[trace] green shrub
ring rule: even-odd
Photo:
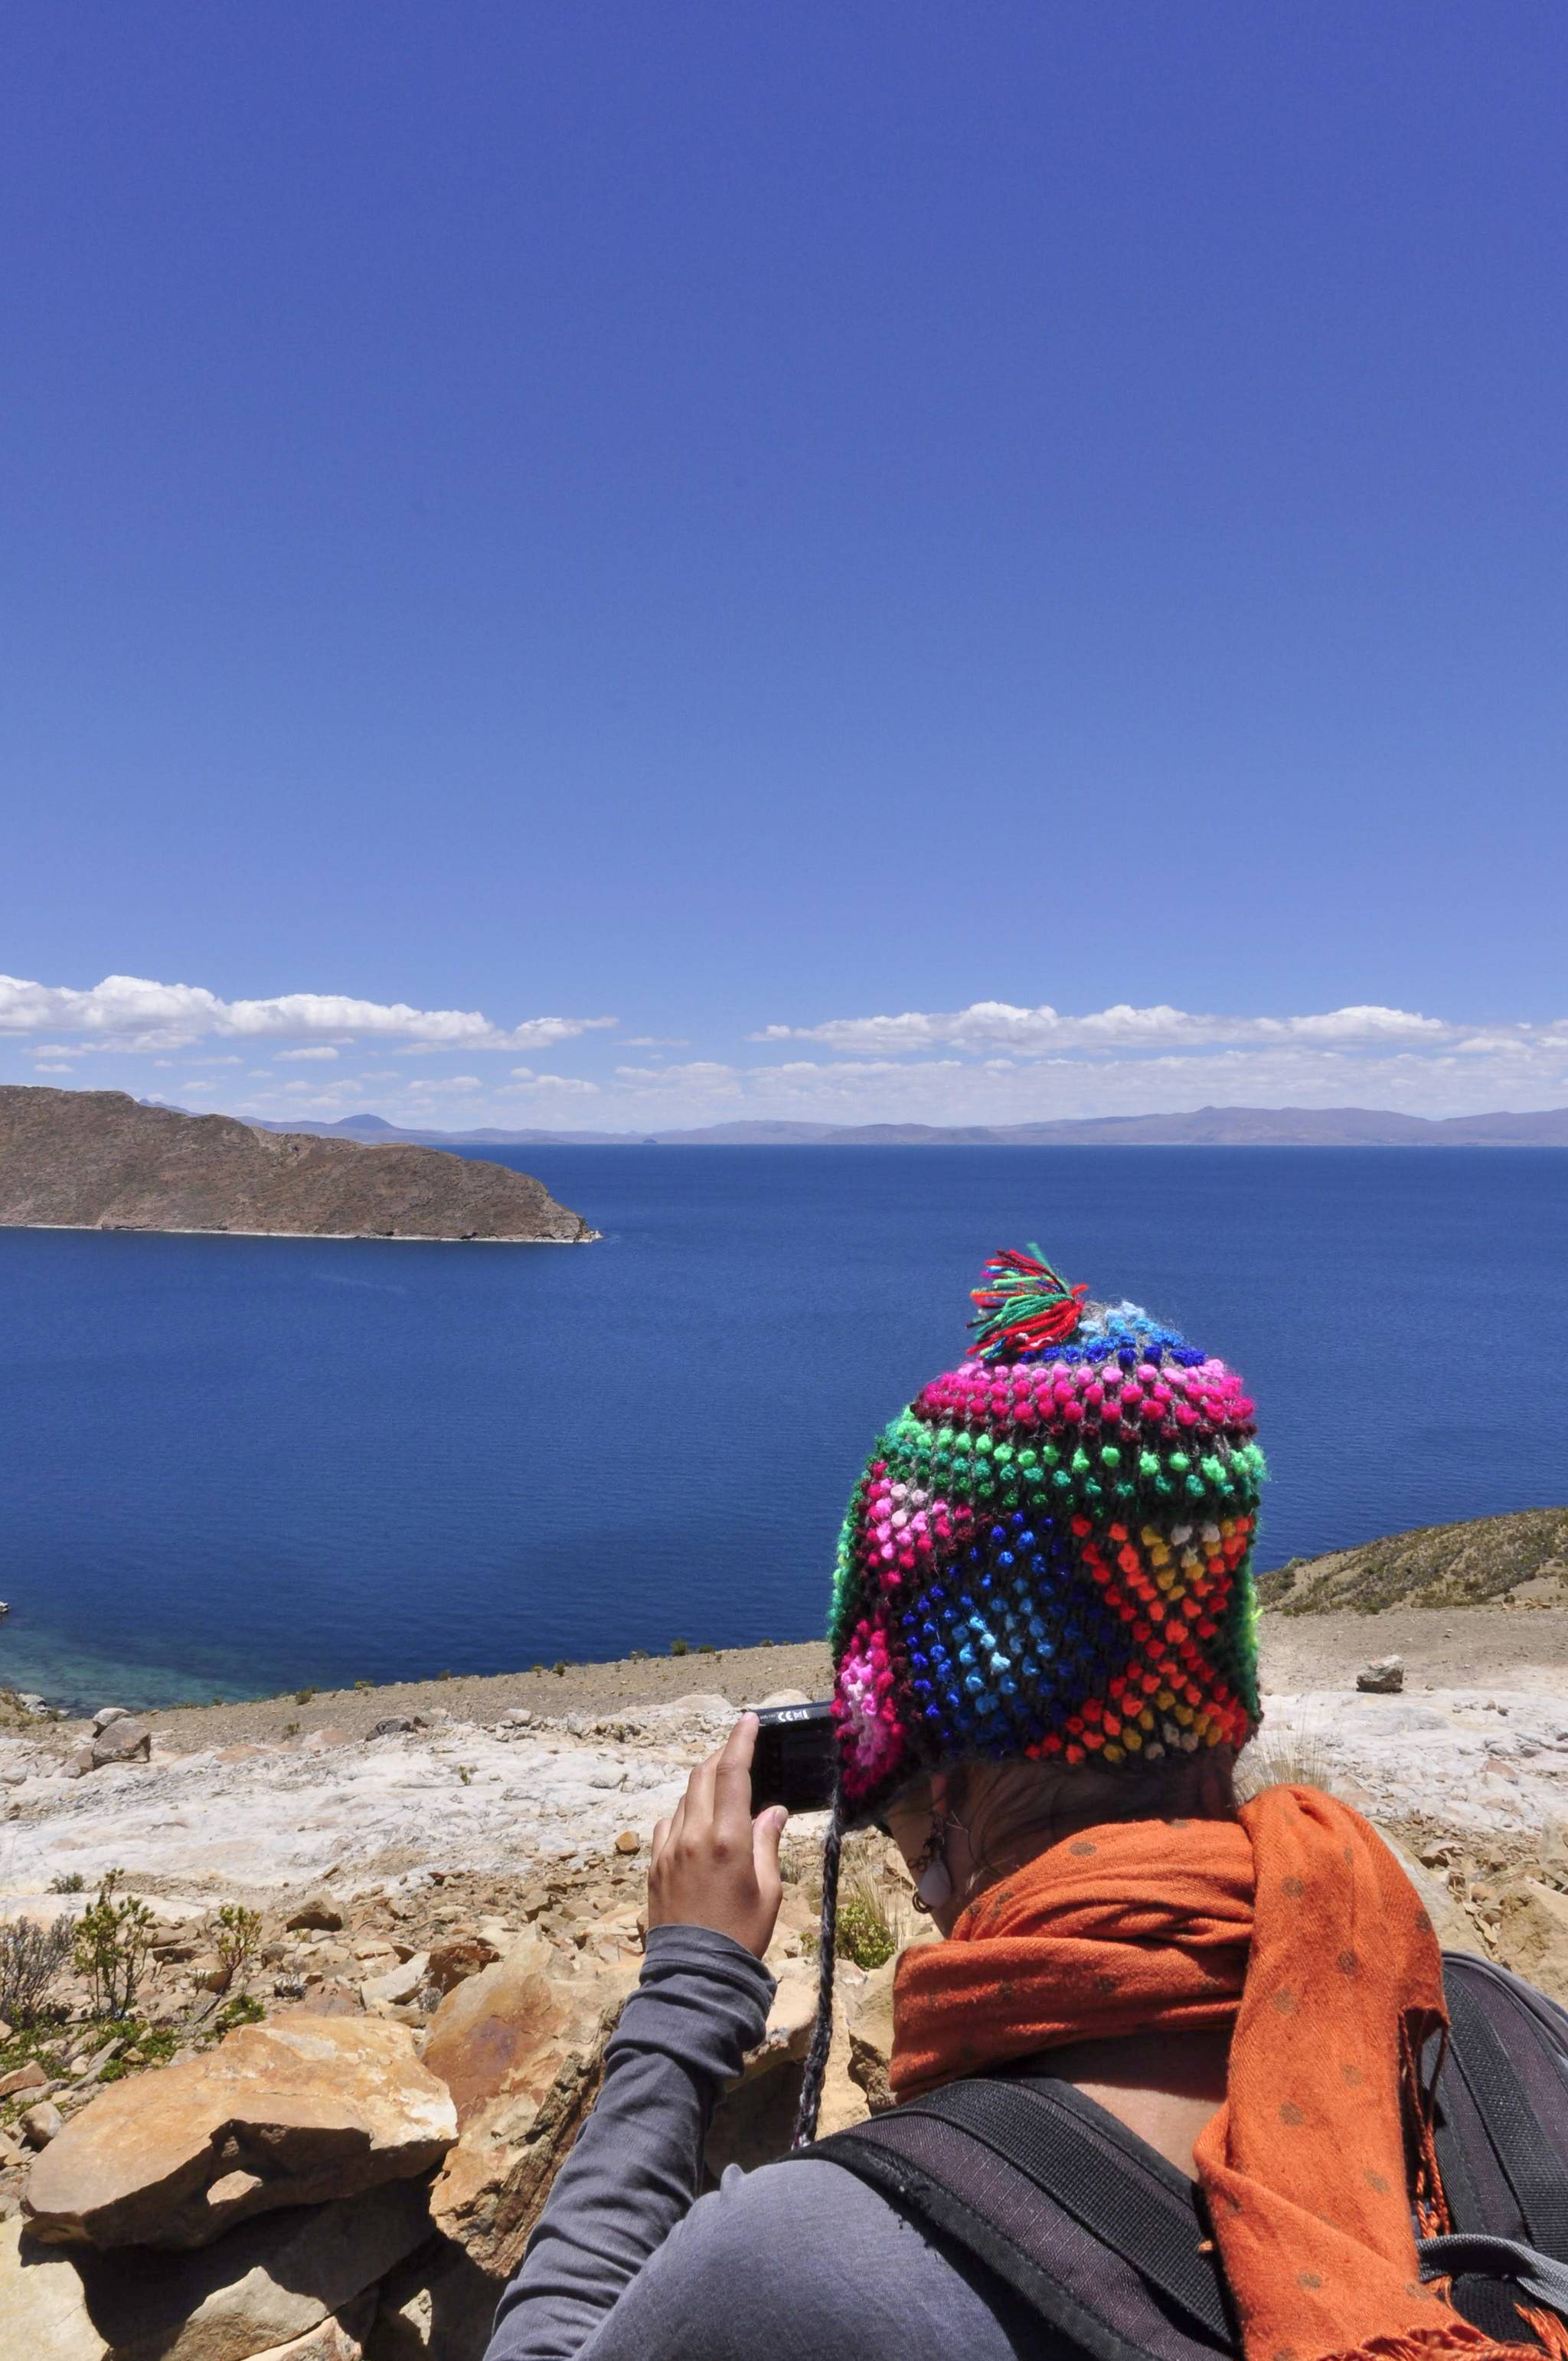
[[[264,2022],[267,2013],[263,2004],[251,1995],[237,1995],[226,2002],[211,2021],[210,2035],[214,2041],[237,2027]]]
[[[48,1891],[57,1894],[71,1894],[85,1892],[86,1881],[82,1872],[60,1873],[49,1880]]]
[[[215,1944],[224,1978],[223,1989],[226,1992],[258,1950],[261,1933],[260,1913],[233,1902],[223,1904],[217,1915]]]
[[[878,1968],[893,1957],[897,1947],[894,1928],[880,1898],[868,1893],[850,1892],[840,1898],[837,1925],[836,1949],[838,1955],[868,1971]]]
[[[672,1641],[669,1651],[671,1657],[684,1657],[691,1652],[689,1642],[682,1637]]]
[[[155,1927],[151,1913],[141,1900],[118,1894],[124,1872],[113,1869],[104,1874],[93,1904],[84,1912],[74,1931],[74,1962],[79,1972],[90,1979],[94,2014],[119,2019],[130,2013]]]
[[[302,1706],[312,1701],[320,1693],[314,1686],[306,1686],[294,1691],[294,1703]]]

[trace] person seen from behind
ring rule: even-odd
[[[1568,2272],[1538,2253],[1505,2297],[1458,2264],[1496,2266],[1502,2242],[1455,2236],[1432,2096],[1449,2016],[1437,1938],[1404,1871],[1365,1820],[1321,1791],[1282,1784],[1238,1805],[1232,1773],[1259,1722],[1252,1560],[1263,1467],[1251,1401],[1230,1368],[1133,1303],[1090,1304],[1034,1251],[992,1258],[962,1366],[929,1383],[878,1438],[850,1501],[839,1554],[830,1629],[839,1779],[825,1850],[821,1997],[794,2155],[698,2195],[712,2106],[762,2034],[774,1988],[762,1961],[779,1910],[782,1809],[750,1809],[754,1717],[745,1716],[654,1835],[644,1969],[608,2051],[604,2087],[501,2301],[488,2361],[1025,2361],[1232,2352],[1246,2361],[1422,2361],[1568,2350],[1551,2291],[1568,2291]],[[891,2114],[813,2147],[830,2028],[838,1858],[844,1832],[875,1824],[893,1834],[940,1938],[905,1949],[895,1975]],[[1018,2110],[1041,2107],[1144,2194],[1116,2241],[1094,2225],[1094,2172],[1006,2214]],[[1003,2224],[981,2240],[930,2194],[959,2137],[972,2190]]]

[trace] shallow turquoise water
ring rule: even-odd
[[[872,1433],[920,1383],[962,1351],[968,1290],[992,1247],[1037,1237],[1070,1276],[1146,1302],[1240,1367],[1255,1396],[1275,1479],[1266,1496],[1263,1565],[1398,1528],[1568,1499],[1568,1155],[1555,1151],[622,1149],[510,1154],[607,1234],[582,1250],[0,1232],[0,1403],[7,1470],[0,1494],[0,1680],[72,1703],[148,1703],[617,1654],[630,1647],[802,1637],[821,1627],[837,1521]]]

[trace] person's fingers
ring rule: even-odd
[[[751,1828],[751,1772],[759,1725],[757,1715],[747,1711],[739,1718],[717,1759],[715,1773],[715,1819],[720,1835],[739,1846],[743,1843]]]
[[[650,1871],[657,1868],[670,1834],[672,1823],[670,1818],[664,1817],[656,1822],[652,1834],[650,1861]]]
[[[684,1805],[685,1821],[681,1833],[690,1838],[707,1831],[713,1818],[715,1784],[719,1757],[718,1752],[701,1762],[689,1776]]]
[[[787,1808],[774,1805],[757,1816],[752,1829],[753,1865],[759,1889],[764,1899],[769,1899],[783,1888],[779,1862],[780,1845],[789,1817]]]

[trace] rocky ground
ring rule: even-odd
[[[606,2033],[638,1969],[648,1835],[740,1704],[824,1688],[825,1652],[806,1645],[701,1654],[134,1717],[56,1724],[15,1712],[0,1730],[0,1944],[20,1921],[81,1920],[112,1869],[148,1914],[140,1984],[119,2017],[67,1962],[41,2017],[0,2036],[0,2312],[59,2361],[478,2361],[489,2309],[594,2092]],[[1354,1801],[1399,1841],[1446,1941],[1487,1950],[1568,2000],[1568,1610],[1499,1606],[1265,1619],[1266,1728],[1250,1775],[1311,1777]],[[850,1880],[856,1954],[843,1962],[827,2121],[846,2122],[884,2100],[893,1949],[919,1932],[900,1863],[876,1838],[857,1840]],[[716,2121],[709,2166],[775,2154],[785,2139],[813,2003],[814,1829],[803,1824],[787,1843],[791,1880],[771,1960],[781,1986],[770,2035]],[[1400,1693],[1360,1692],[1357,1669],[1393,1650],[1405,1659]]]

